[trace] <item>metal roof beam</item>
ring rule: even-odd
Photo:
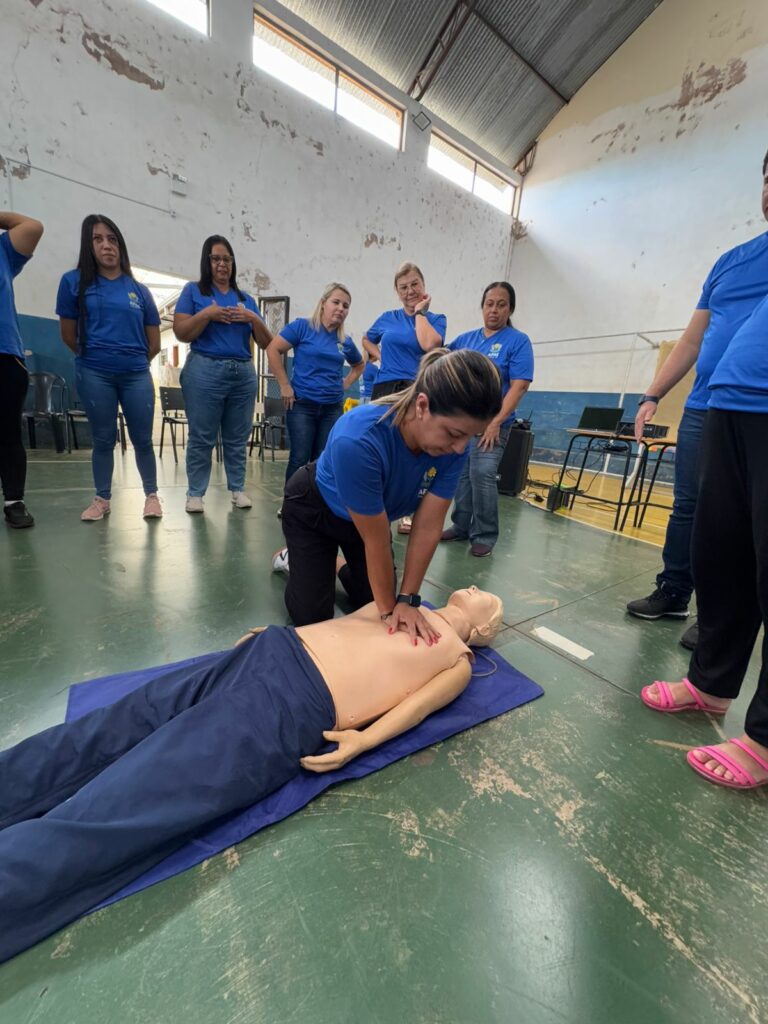
[[[565,105],[569,104],[569,100],[527,60],[522,56],[502,33],[482,14],[476,10],[473,10],[474,16],[534,75]]]
[[[440,30],[436,40],[416,75],[409,89],[409,93],[417,102],[421,100],[448,54],[453,47],[474,8],[475,0],[469,0],[465,2],[459,0],[452,9]]]

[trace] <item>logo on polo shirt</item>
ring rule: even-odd
[[[132,309],[143,309],[139,299],[139,295],[134,291],[130,291],[126,294],[128,294],[129,304]]]
[[[418,492],[417,499],[420,501],[429,491],[437,474],[437,468],[433,466],[426,471],[424,475]]]
[[[502,348],[502,345],[499,343],[495,343],[491,345],[488,355],[492,359],[498,358]]]

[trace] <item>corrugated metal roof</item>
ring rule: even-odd
[[[420,101],[426,108],[511,167],[515,164],[562,106],[655,9],[662,0],[475,0],[470,16]],[[450,0],[282,0],[288,9],[406,93],[410,88],[456,3]]]

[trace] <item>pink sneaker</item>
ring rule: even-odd
[[[98,496],[96,496],[88,507],[81,513],[81,521],[97,521],[101,520],[110,513],[110,502]]]
[[[160,501],[157,494],[154,493],[146,496],[143,513],[143,517],[146,519],[151,518],[162,518],[163,512]]]

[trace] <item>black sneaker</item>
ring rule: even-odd
[[[626,607],[628,612],[633,615],[648,620],[655,620],[663,617],[686,618],[688,614],[688,601],[670,594],[658,587],[653,593],[644,598],[628,602]]]
[[[699,636],[699,630],[698,623],[696,620],[684,633],[681,637],[679,642],[681,646],[688,650],[692,651],[696,648]]]
[[[17,501],[9,505],[4,505],[4,513],[7,525],[12,528],[19,529],[28,528],[34,526],[34,519],[27,509],[23,501]]]

